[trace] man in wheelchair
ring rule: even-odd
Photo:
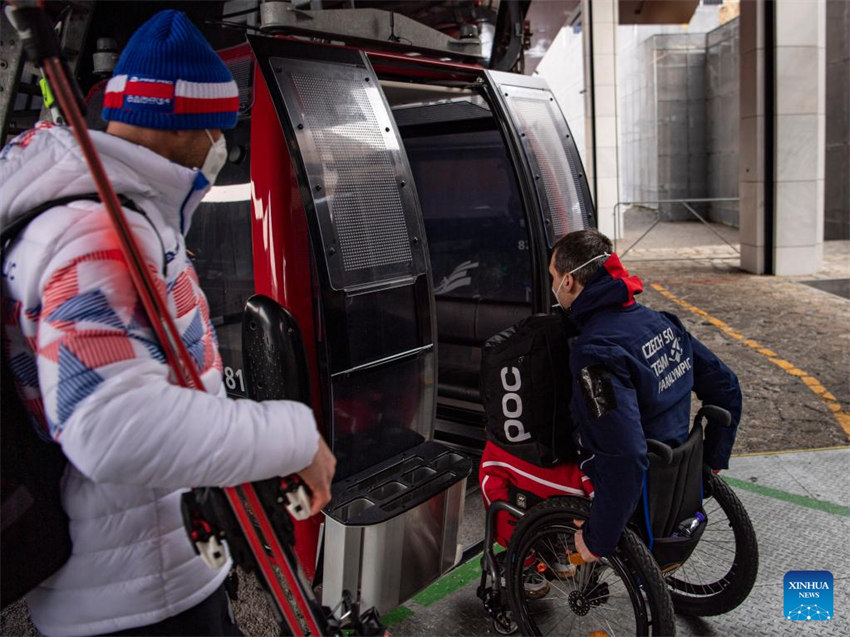
[[[576,537],[577,547],[586,561],[610,554],[638,503],[644,473],[648,468],[646,439],[655,439],[675,448],[688,438],[692,390],[703,403],[725,408],[733,417],[729,426],[710,423],[705,431],[704,460],[714,471],[727,468],[741,414],[742,398],[737,377],[718,357],[685,330],[680,320],[670,313],[653,311],[635,302],[634,295],[642,291],[642,282],[624,270],[607,237],[592,229],[566,234],[554,247],[550,267],[556,299],[580,334],[571,342],[570,365],[574,386],[570,408],[579,450],[581,470],[591,478],[596,492],[590,518]]]
[[[505,436],[491,434],[482,459],[479,477],[486,506],[499,499],[521,507],[529,496],[543,499],[558,495],[585,495],[594,498],[586,521],[577,521],[573,547],[587,563],[613,554],[623,531],[636,511],[649,465],[647,440],[659,441],[674,449],[688,440],[692,390],[703,403],[722,407],[732,415],[728,427],[709,419],[701,458],[714,472],[727,468],[741,413],[742,396],[736,375],[715,355],[686,330],[677,316],[665,312],[656,312],[637,303],[633,297],[642,291],[641,279],[629,275],[612,249],[611,240],[594,229],[565,234],[554,246],[549,269],[552,277],[552,292],[566,316],[563,330],[571,337],[562,355],[569,359],[567,387],[562,387],[569,394],[569,413],[559,424],[573,430],[568,434],[578,455],[558,454],[562,461],[555,465],[534,462],[525,451],[533,439],[521,417],[505,422]],[[504,511],[496,516],[495,539],[506,546],[516,522]],[[520,387],[517,367],[502,367],[503,388]],[[514,415],[519,410],[502,396],[504,416]],[[537,593],[533,584],[526,581],[525,592],[528,597]],[[507,422],[517,422],[509,432]],[[522,450],[519,458],[512,450]]]

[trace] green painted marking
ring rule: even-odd
[[[416,602],[423,606],[428,606],[465,586],[481,576],[480,554],[477,555],[464,564],[454,569],[412,598]],[[496,554],[504,551],[504,547],[498,546],[493,550]]]
[[[414,612],[405,606],[402,605],[381,616],[381,621],[384,626],[388,627],[397,624],[414,615]]]
[[[726,476],[723,476],[723,480],[733,487],[753,492],[762,495],[808,508],[846,517],[850,517],[850,507],[848,507],[824,500],[818,500],[811,497],[791,493],[777,489],[756,484],[746,481]]]
[[[481,575],[481,569],[478,555],[466,563],[453,570],[413,597],[414,601],[423,606],[428,606],[452,593],[466,585]]]

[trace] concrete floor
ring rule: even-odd
[[[850,634],[850,557],[847,544],[850,483],[847,476],[850,434],[850,300],[810,286],[803,282],[850,279],[850,242],[829,242],[824,245],[824,265],[817,274],[805,277],[759,277],[741,271],[733,249],[697,223],[660,225],[626,255],[624,265],[644,279],[645,291],[638,300],[655,309],[677,312],[691,332],[721,356],[739,376],[744,392],[745,406],[731,470],[727,475],[753,519],[761,548],[761,571],[754,592],[740,608],[725,616],[698,621],[679,621],[679,634],[697,635]],[[475,594],[477,566],[473,562],[416,596],[389,617],[395,635],[490,635],[490,625]],[[829,569],[835,577],[835,618],[829,622],[788,622],[782,618],[782,577],[787,570]],[[275,635],[278,631],[253,581],[246,579],[236,613],[246,635]],[[1,635],[36,635],[21,604],[2,613]],[[483,535],[483,513],[477,493],[469,494],[463,536],[468,543]],[[734,246],[738,237],[734,229],[714,226]],[[620,251],[647,226],[633,225]],[[791,450],[799,453],[746,456]],[[798,452],[822,447],[832,450]]]

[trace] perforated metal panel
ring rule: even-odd
[[[386,144],[386,133],[381,131],[362,79],[344,81],[293,73],[292,80],[305,108],[306,119],[321,157],[325,180],[325,190],[332,218],[339,240],[344,269],[348,271],[410,262],[412,257],[396,173]]]
[[[226,63],[233,77],[237,84],[239,99],[239,113],[247,113],[250,109],[253,102],[253,83],[254,67],[252,59],[247,56],[242,59],[227,60]]]
[[[425,260],[421,248],[418,205],[412,193],[412,181],[406,159],[401,152],[396,130],[371,70],[342,64],[275,58],[270,60],[290,118],[294,125],[299,149],[303,158],[315,211],[319,221],[332,288],[341,289],[380,283],[423,273]]]

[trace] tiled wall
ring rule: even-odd
[[[775,128],[774,139],[775,163],[775,245],[774,254],[776,274],[806,274],[818,270],[822,259],[824,220],[825,104],[826,18],[825,1],[784,0],[776,4],[776,27]]]
[[[582,0],[582,9],[586,37],[588,26],[592,29],[592,49],[593,81],[592,92],[595,102],[595,116],[585,121],[595,128],[586,132],[586,139],[595,139],[595,157],[588,152],[586,169],[592,184],[591,188],[595,193],[595,205],[599,230],[611,236],[618,236],[621,230],[615,227],[613,211],[616,205],[622,199],[619,189],[617,69],[617,45],[618,3],[614,0],[592,0]],[[584,37],[585,55],[589,52],[589,38]],[[587,111],[591,95],[590,90],[585,94]],[[592,25],[588,25],[588,16],[592,16]]]
[[[618,33],[618,75],[620,102],[620,152],[621,196],[624,201],[641,202],[658,200],[658,162],[656,104],[654,85],[654,60],[647,42],[651,35],[645,32],[647,27],[620,27]]]
[[[658,194],[660,199],[705,198],[707,180],[705,126],[705,51],[703,34],[680,34],[676,35],[656,35],[649,43],[654,61],[655,92],[657,103],[657,132]],[[679,204],[661,205],[662,217],[669,220],[693,220],[691,214]]]
[[[740,201],[739,234],[741,249],[741,268],[759,274],[765,272],[767,263],[765,256],[765,178],[764,149],[767,145],[765,129],[765,75],[764,71],[765,25],[763,0],[742,3],[739,20],[739,54],[740,58],[739,77],[739,195]]]
[[[671,198],[694,198],[707,196],[707,173],[705,87],[705,33],[719,25],[718,6],[700,5],[689,25],[674,25],[620,26],[618,33],[618,73],[620,104],[620,150],[621,194],[623,200],[645,202]],[[694,219],[680,205],[660,205],[664,219]]]
[[[825,174],[825,216],[824,239],[850,239],[850,2],[846,0],[828,0],[826,8],[827,16],[826,45],[826,151]]]
[[[710,198],[738,197],[739,91],[739,20],[735,19],[706,34],[705,106],[706,111],[707,193]],[[712,221],[737,227],[739,223],[739,207],[737,202],[717,202],[710,205],[708,215]]]

